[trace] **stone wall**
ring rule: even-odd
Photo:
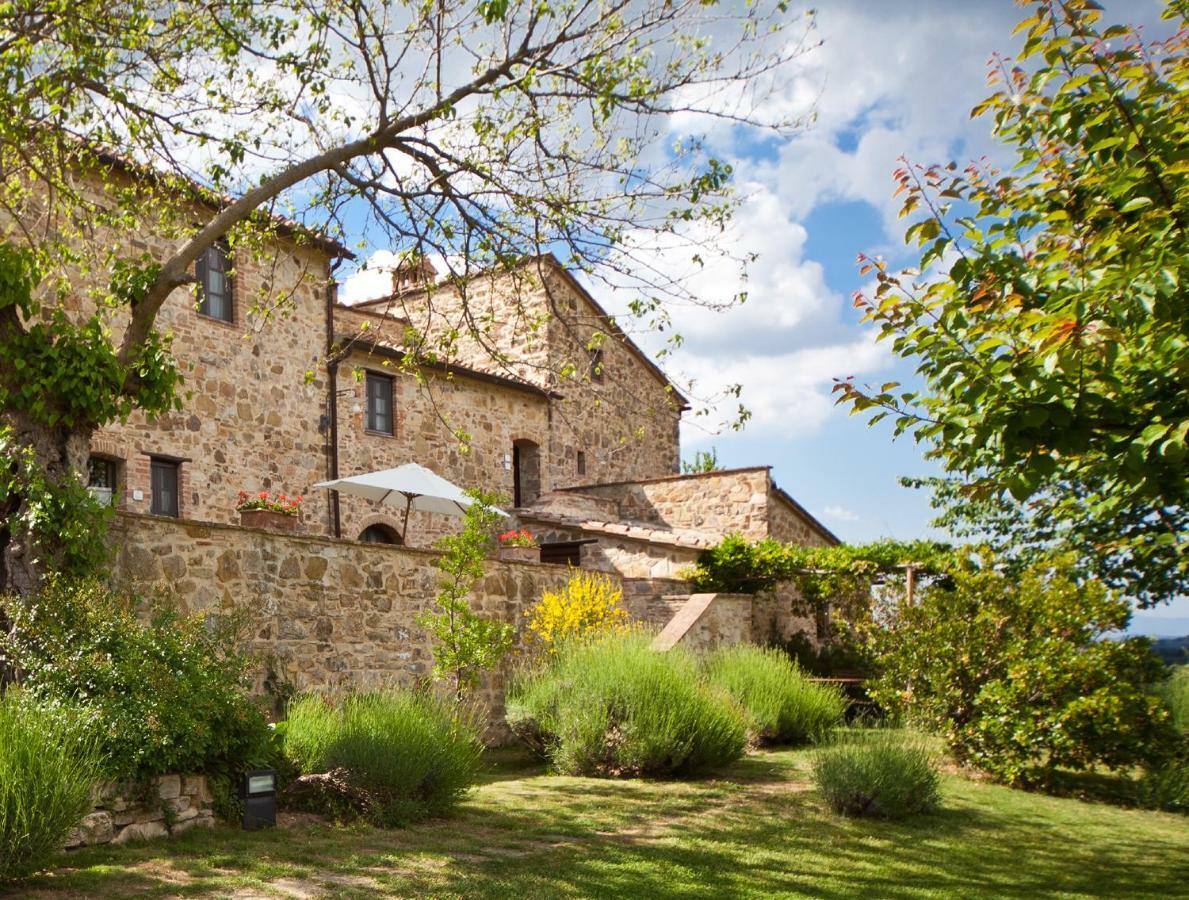
[[[654,649],[665,651],[679,645],[694,652],[705,652],[721,646],[731,646],[755,641],[752,631],[753,598],[749,595],[722,593],[692,594],[665,626],[653,643]]]
[[[93,789],[93,809],[67,837],[65,845],[67,849],[100,844],[125,842],[178,834],[196,827],[211,827],[215,820],[211,806],[213,799],[206,777],[201,775],[181,776],[174,774],[151,779],[146,785],[117,782],[100,783]]]
[[[441,476],[461,486],[496,492],[511,500],[513,493],[512,451],[514,441],[528,439],[544,447],[550,434],[548,401],[540,392],[490,383],[460,374],[449,376],[427,371],[423,380],[384,366],[384,358],[360,351],[352,354],[340,368],[338,413],[339,419],[339,472],[343,477],[414,462],[427,466]],[[352,369],[394,375],[394,436],[366,431],[364,384],[352,377]],[[353,539],[367,526],[381,521],[400,531],[404,514],[396,508],[342,495],[340,499],[342,536]],[[441,535],[458,529],[460,518],[417,514],[411,516],[407,544],[427,548]],[[466,433],[468,441],[465,446],[451,428]]]
[[[253,647],[271,660],[277,678],[297,690],[409,685],[430,677],[433,659],[430,638],[415,622],[418,614],[430,607],[438,584],[437,553],[409,548],[341,541],[318,536],[289,535],[220,524],[184,522],[156,517],[120,515],[110,533],[117,550],[114,569],[117,580],[137,590],[169,589],[189,612],[246,608],[251,611]],[[568,572],[558,566],[490,561],[472,603],[483,614],[514,624],[521,634],[526,612],[546,590],[562,586]],[[502,678],[497,674],[487,679],[478,695],[490,705],[494,722],[502,721]]]
[[[814,547],[834,546],[840,541],[781,491],[773,490],[769,495],[767,505],[767,514],[770,536],[782,542]]]
[[[282,238],[256,255],[243,251],[234,256],[233,323],[199,315],[192,288],[176,289],[165,302],[155,322],[159,332],[172,334],[172,350],[184,380],[178,393],[182,409],[153,419],[135,410],[125,423],[115,422],[95,434],[92,452],[116,461],[119,505],[130,512],[150,512],[150,453],[180,460],[180,516],[218,522],[234,522],[237,491],[267,490],[307,496],[306,521],[325,522],[325,497],[311,495],[310,486],[326,476],[326,441],[319,428],[326,392],[324,367],[326,299],[330,257],[327,249]],[[102,225],[91,225],[90,243],[97,254],[127,245],[129,255],[146,252],[162,260],[184,240],[177,228],[211,218],[212,211],[196,204],[168,209],[159,201],[146,203],[141,225],[116,231]],[[110,315],[110,325],[117,343],[126,321],[126,312]],[[102,263],[96,271],[104,278],[108,266]]]
[[[767,466],[676,476],[633,482],[581,486],[574,491],[617,500],[620,517],[636,521],[652,523],[672,529],[683,529],[721,536],[734,531],[754,540],[768,536],[768,513],[769,471]]]
[[[403,347],[405,327],[430,336],[428,344],[441,360],[490,374],[517,378],[557,395],[550,398],[548,440],[537,442],[542,450],[541,483],[543,491],[582,483],[658,477],[678,471],[680,401],[667,381],[569,275],[556,262],[543,261],[508,272],[474,277],[466,288],[467,315],[457,286],[442,284],[429,293],[414,291],[368,305],[365,310],[340,309],[336,314],[336,330],[351,331],[368,319],[367,334],[384,334],[394,347]],[[589,343],[596,332],[606,333],[600,374],[592,378]],[[461,330],[449,353],[443,353],[432,336]],[[505,358],[494,360],[493,348]]]

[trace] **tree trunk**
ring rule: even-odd
[[[51,535],[35,535],[30,527],[32,507],[31,499],[26,493],[15,492],[1,512],[3,519],[0,523],[0,594],[30,595],[38,590],[47,571],[61,559],[62,548]],[[30,448],[39,473],[51,484],[64,483],[66,479],[86,476],[92,430],[44,426],[23,414],[9,412],[2,420],[11,426],[18,446]],[[8,460],[10,465],[18,461]]]

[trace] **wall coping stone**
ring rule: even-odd
[[[689,596],[680,609],[669,621],[651,644],[653,650],[666,651],[671,649],[684,639],[707,614],[713,605],[733,601],[741,601],[752,602],[752,595],[733,593],[697,593]]]
[[[396,544],[382,544],[297,532],[285,532],[236,524],[176,518],[122,510],[117,510],[114,517],[115,521],[128,520],[132,522],[156,521],[184,528],[191,537],[207,537],[198,532],[205,530],[210,531],[259,534],[273,540],[279,539],[287,541],[333,547],[345,544],[363,547],[380,552],[394,552],[437,559],[444,555],[442,551]],[[547,563],[503,560],[491,555],[485,562],[516,566],[546,567],[552,570],[558,567]]]

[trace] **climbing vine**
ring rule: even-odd
[[[852,597],[878,580],[901,574],[910,566],[923,577],[936,576],[943,571],[951,551],[948,545],[929,541],[905,542],[882,540],[866,544],[811,547],[788,544],[769,538],[753,542],[738,534],[730,534],[717,546],[702,552],[689,575],[690,584],[698,591],[717,592],[760,593],[786,583],[794,585],[805,602],[813,606],[839,597]]]

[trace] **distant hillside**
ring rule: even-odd
[[[1169,665],[1182,664],[1189,664],[1189,635],[1173,638],[1155,638],[1152,643],[1154,651]]]

